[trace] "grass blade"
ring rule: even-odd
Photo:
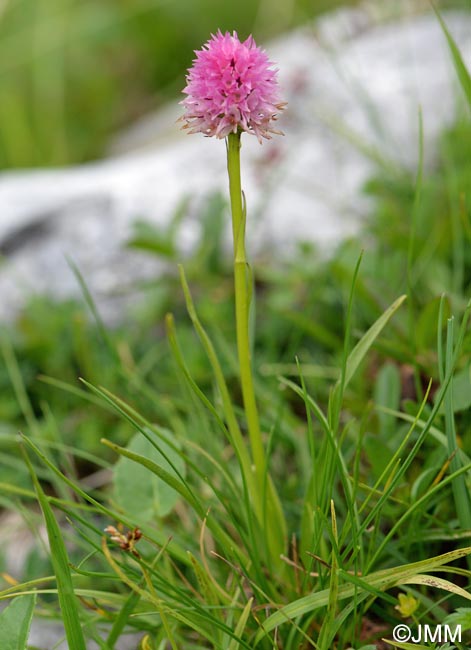
[[[353,349],[348,358],[346,366],[345,381],[345,387],[348,385],[366,354],[389,320],[399,308],[406,299],[406,295],[402,295],[387,309],[370,328]]]
[[[345,368],[340,379],[335,386],[329,404],[330,410],[340,409],[339,402],[344,390],[352,379],[360,364],[363,360],[376,339],[390,319],[406,299],[406,295],[402,295],[387,308],[386,310],[368,330],[352,350],[345,362]]]
[[[471,600],[471,594],[466,591],[462,588],[442,578],[438,578],[434,576],[423,574],[414,576],[402,582],[402,584],[414,584],[430,586],[447,591],[451,593],[454,593],[466,599]]]
[[[249,615],[250,614],[253,602],[253,598],[250,598],[245,607],[240,617],[235,629],[235,633],[236,637],[241,637],[246,626]],[[232,638],[228,646],[228,650],[239,650],[241,646],[240,642],[236,638]]]
[[[31,475],[40,506],[44,517],[50,547],[52,564],[56,578],[58,597],[64,625],[65,632],[69,647],[75,650],[86,650],[86,646],[79,617],[78,602],[74,590],[67,552],[60,529],[48,500],[40,485],[26,450],[22,447],[22,452]]]
[[[366,587],[370,587],[374,590],[385,590],[403,584],[408,580],[419,574],[426,573],[444,565],[471,554],[471,547],[467,547],[414,563],[395,567],[373,573],[367,576],[363,576],[362,580]],[[254,642],[255,647],[268,633],[276,627],[329,604],[330,590],[326,589],[319,592],[314,593],[292,602],[271,615],[263,624],[263,629],[258,632]],[[337,600],[352,598],[358,589],[357,584],[343,584],[338,588]]]
[[[445,424],[448,447],[448,453],[451,459],[450,466],[452,472],[458,472],[463,466],[461,457],[457,453],[459,448],[455,426],[455,419],[453,407],[453,385],[451,382],[444,397],[445,415]],[[471,530],[471,504],[468,489],[466,483],[466,477],[464,474],[456,475],[452,483],[452,488],[455,505],[458,518],[461,528],[465,530]],[[453,355],[453,337],[454,331],[453,322],[453,318],[449,318],[447,325],[447,332],[445,365],[446,373],[452,373]]]
[[[464,92],[468,104],[471,110],[471,76],[464,62],[460,51],[456,43],[448,29],[444,21],[436,7],[432,4],[433,7],[438,20],[446,38],[451,54],[454,66],[461,86]]]

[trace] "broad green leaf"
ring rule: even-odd
[[[82,499],[93,506],[93,508],[105,515],[107,520],[120,522],[125,526],[132,529],[135,525],[135,518],[128,518],[113,509],[108,508],[94,498],[66,475],[59,470],[57,466],[44,455],[38,446],[33,443],[30,439],[24,438],[25,442],[53,474],[57,476],[77,494]],[[143,530],[148,538],[152,540],[159,546],[165,545],[169,538],[164,531],[155,529],[157,528],[150,526]],[[172,554],[183,564],[187,563],[187,555],[179,544],[173,541],[169,551]],[[107,441],[104,443],[119,454],[126,455],[128,450],[121,451],[120,447]],[[50,497],[49,500],[52,504],[55,502],[54,498]],[[64,501],[61,499],[59,505],[63,505]],[[139,425],[133,422],[135,426]]]
[[[138,504],[140,521],[148,521],[156,517],[160,518],[169,514],[177,502],[179,497],[178,493],[161,478],[143,466],[138,464],[129,458],[121,456],[116,464],[113,478],[116,503],[127,513],[136,513],[136,504]],[[175,475],[174,466],[181,475],[185,475],[185,464],[178,452],[169,444],[160,438],[156,443],[161,452],[146,438],[141,433],[136,433],[127,446],[128,450],[149,459],[172,475]],[[178,445],[176,440],[172,439],[173,446]],[[154,435],[149,430],[149,436]]]
[[[204,518],[207,514],[207,510],[200,501],[197,494],[188,487],[184,482],[184,478],[179,479],[175,477],[175,471],[171,473],[164,469],[157,463],[142,455],[129,450],[113,443],[106,439],[100,441],[120,455],[130,459],[137,464],[146,468],[152,473],[160,478],[182,496],[188,504],[192,506],[199,517]],[[232,547],[233,540],[224,528],[212,517],[207,517],[207,526],[221,543]],[[245,561],[247,561],[242,551],[242,547],[234,547],[234,552]],[[184,554],[184,563],[188,561],[186,554]]]
[[[4,650],[24,650],[26,647],[36,599],[35,595],[15,597],[11,602],[0,614],[0,647]]]
[[[471,630],[471,608],[457,608],[457,610],[446,617],[444,621],[444,624],[452,625],[456,626],[460,625],[463,631]]]

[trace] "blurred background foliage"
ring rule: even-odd
[[[258,38],[265,39],[337,2],[312,2],[284,0],[274,3],[263,0],[241,0],[236,4],[210,0],[3,0],[0,4],[0,164],[1,168],[65,164],[93,159],[102,154],[110,135],[179,92],[183,86],[185,70],[191,62],[192,54],[217,29],[237,29],[242,36],[256,30]]]
[[[169,99],[177,96],[184,84],[185,71],[192,59],[192,52],[208,39],[210,32],[236,29],[242,37],[251,33],[261,42],[311,19],[320,13],[347,4],[358,4],[354,0],[240,0],[236,3],[204,0],[0,0],[0,169],[71,164],[99,158],[106,150],[110,137],[141,116],[156,109]],[[469,0],[443,0],[439,6],[469,6]],[[410,0],[411,7],[422,5],[422,0]]]

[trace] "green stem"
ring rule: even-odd
[[[248,266],[245,247],[245,208],[242,195],[240,171],[240,150],[241,144],[240,133],[231,133],[227,140],[227,163],[228,167],[234,250],[234,272],[236,325],[239,368],[242,394],[253,460],[257,476],[262,486],[265,475],[265,456],[254,389],[251,361],[249,333],[249,319],[250,297]]]

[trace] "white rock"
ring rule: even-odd
[[[325,248],[355,230],[369,206],[360,189],[377,164],[358,150],[349,140],[356,140],[391,167],[405,165],[414,168],[418,159],[419,105],[422,109],[427,158],[432,158],[438,133],[453,119],[460,91],[443,33],[434,14],[369,27],[364,12],[344,11],[321,21],[316,28],[296,30],[268,46],[270,57],[278,63],[284,95],[290,104],[279,123],[286,135],[260,145],[252,136],[243,137],[243,182],[248,204],[248,238],[253,251],[273,246],[284,252],[291,251],[298,240],[310,240]],[[79,289],[64,256],[69,256],[79,266],[106,318],[113,319],[121,309],[120,293],[132,282],[159,272],[159,263],[141,253],[121,251],[135,218],[144,218],[162,226],[167,224],[184,194],[192,195],[195,206],[211,191],[227,192],[224,143],[197,135],[189,137],[180,132],[175,122],[180,112],[177,102],[153,120],[147,120],[121,140],[121,148],[133,146],[139,149],[96,164],[50,171],[11,172],[0,175],[0,247],[6,258],[0,269],[0,318],[12,317],[28,293],[48,291],[59,297],[77,294]],[[471,63],[470,14],[451,12],[444,16],[467,62]],[[186,221],[181,243],[182,252],[192,246],[199,232],[194,216]],[[156,132],[149,135],[149,123]]]

